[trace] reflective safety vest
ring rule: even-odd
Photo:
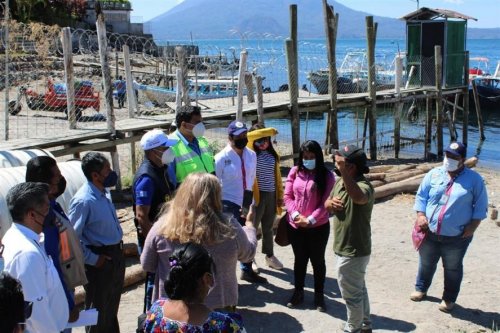
[[[207,141],[204,137],[197,138],[201,155],[199,155],[181,140],[179,140],[175,145],[171,147],[175,156],[175,163],[177,184],[180,184],[190,173],[201,172],[214,173],[215,170],[213,153]]]

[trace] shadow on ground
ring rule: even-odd
[[[241,309],[238,311],[242,316],[244,321],[244,325],[247,332],[301,332],[303,331],[303,327],[299,321],[291,315],[283,312],[264,313],[247,309]]]
[[[485,329],[494,331],[494,332],[500,328],[500,314],[493,312],[485,312],[479,309],[472,309],[463,307],[457,304],[453,310],[450,314],[452,317],[467,321],[477,325],[485,328]]]

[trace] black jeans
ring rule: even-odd
[[[85,309],[96,308],[99,313],[97,325],[86,327],[86,333],[106,333],[113,332],[118,333],[120,332],[118,320],[117,316],[123,287],[125,271],[125,262],[122,243],[113,246],[93,247],[89,247],[95,254],[103,254],[112,258],[106,262],[99,268],[89,265],[85,265],[88,283],[84,287],[86,292],[85,301]]]
[[[314,228],[303,228],[295,229],[288,223],[288,236],[295,256],[294,265],[294,284],[296,290],[303,290],[308,263],[310,259],[313,268],[314,280],[314,291],[317,293],[323,293],[326,274],[325,253],[330,231],[330,223],[325,224]]]

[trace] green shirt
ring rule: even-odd
[[[355,204],[349,196],[344,186],[343,178],[336,182],[330,197],[338,197],[342,200],[344,207],[343,211],[335,213],[333,221],[334,228],[334,251],[337,255],[353,257],[358,257],[370,255],[371,251],[371,228],[370,223],[374,200],[374,189],[370,183],[365,177],[361,176],[356,181],[363,193],[368,196],[368,202],[363,205]]]

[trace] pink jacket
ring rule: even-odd
[[[316,222],[308,227],[317,227],[328,223],[329,215],[324,206],[325,201],[327,200],[334,185],[335,181],[333,174],[330,172],[327,173],[327,182],[324,193],[320,196],[314,181],[314,173],[312,172],[303,170],[299,171],[297,165],[290,170],[286,181],[284,195],[284,201],[289,218],[289,222],[292,227],[297,228],[291,217],[294,212],[298,212],[303,215],[309,218],[313,218]]]

